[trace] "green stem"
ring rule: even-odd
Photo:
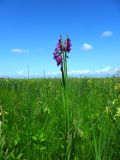
[[[65,75],[67,81],[67,53],[65,51]]]
[[[61,66],[62,80],[62,87],[65,88],[65,79],[64,75],[63,64]]]
[[[64,52],[62,54],[63,57],[63,61],[61,65],[62,79],[62,96],[64,111],[64,120],[65,134],[65,151],[66,159],[68,159],[68,152],[67,154],[68,150],[67,152],[68,145],[69,131],[69,115],[68,102],[67,87],[67,59],[66,54],[68,53]]]

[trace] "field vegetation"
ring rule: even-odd
[[[69,118],[69,137],[66,150],[65,148],[65,144],[64,119],[64,112],[60,79],[48,79],[44,78],[38,79],[0,79],[0,160],[74,160],[120,160],[120,80],[118,76],[113,78],[69,78],[67,81],[67,103]]]

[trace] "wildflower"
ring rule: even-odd
[[[0,116],[4,115],[8,115],[8,112],[4,111],[2,111],[1,113],[0,111]]]
[[[119,92],[120,88],[120,84],[116,84],[114,87],[116,91],[117,89]]]
[[[54,55],[54,59],[56,60],[58,67],[62,62],[62,56],[60,56],[56,55],[55,57]]]
[[[107,81],[105,80],[102,82],[107,83]]]
[[[62,38],[60,36],[60,38],[57,45],[57,49],[61,51],[63,51],[62,42]]]
[[[57,52],[53,52],[54,56],[57,56],[58,53]]]
[[[114,99],[112,103],[114,105],[117,103],[118,99]]]
[[[0,106],[0,116],[8,115],[8,112],[2,110],[2,106]]]
[[[67,57],[68,59],[67,53],[69,53],[71,49],[71,45],[72,47],[71,42],[71,41],[67,35],[67,38],[64,43],[63,45],[62,40],[62,39],[61,35],[58,41],[57,45],[55,49],[55,52],[53,52],[54,58],[56,61],[58,66],[61,65],[62,65],[63,61],[63,55],[64,53],[66,58]]]
[[[88,83],[91,83],[91,80],[88,80]]]
[[[117,97],[117,98],[113,100],[112,104],[115,105],[119,105],[120,103],[120,96]]]
[[[108,114],[112,111],[111,110],[109,106],[108,105],[105,109],[105,113]]]
[[[44,113],[46,113],[50,114],[50,111],[47,107],[44,109]]]
[[[114,118],[119,117],[120,117],[120,107],[118,107],[115,115]]]
[[[64,114],[65,124],[64,122],[65,132],[64,136],[65,142],[65,146],[68,146],[69,134],[70,133],[69,130],[69,115],[68,104],[66,103],[67,101],[67,96],[68,98],[66,90],[67,86],[66,83],[67,85],[66,81],[67,83],[67,57],[68,59],[67,53],[69,53],[71,49],[71,43],[69,37],[68,39],[68,35],[67,38],[63,44],[62,39],[60,35],[60,38],[57,44],[57,48],[56,46],[55,51],[53,54],[58,66],[60,65],[60,68],[62,76],[61,84],[62,88],[62,98],[64,110]],[[48,110],[47,107],[44,111],[45,113],[49,111]]]
[[[58,67],[62,62],[62,56],[56,51],[52,54],[54,54],[54,59],[56,60]]]
[[[66,48],[65,46],[65,51],[69,53],[71,49],[72,44],[71,46],[71,41],[68,37],[67,40],[65,42]]]

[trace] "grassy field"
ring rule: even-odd
[[[69,114],[69,134],[68,151],[69,155],[66,156],[64,126],[64,112],[62,98],[60,79],[17,79],[0,79],[0,160],[63,160],[67,159],[72,160],[120,160],[120,82],[119,78],[90,79],[84,78],[82,79],[72,78],[67,81],[67,98]]]

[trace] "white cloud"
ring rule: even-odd
[[[110,66],[108,66],[106,67],[101,69],[93,70],[86,69],[84,70],[77,70],[69,71],[68,74],[70,75],[74,75],[78,74],[83,75],[98,74],[103,74],[103,73],[107,74],[108,73],[112,73],[113,72]]]
[[[115,68],[115,70],[117,73],[120,72],[120,68]]]
[[[103,73],[110,73],[111,72],[111,68],[112,67],[108,66],[107,67],[100,69],[94,71],[94,73],[100,74]]]
[[[59,72],[48,72],[44,74],[47,75],[49,76],[52,75],[52,76],[61,74],[60,70]]]
[[[111,31],[105,31],[102,33],[102,37],[111,37],[113,34],[113,32]]]
[[[11,49],[11,52],[20,54],[25,53],[29,53],[29,50],[27,49],[16,48],[12,48],[14,49]]]
[[[76,70],[68,71],[68,74],[71,74],[69,75],[74,74],[89,74],[90,72],[90,70],[88,69],[84,70]]]
[[[18,72],[19,75],[23,75],[24,73],[24,71],[22,70]]]
[[[116,68],[114,69],[110,67],[112,66],[107,66],[99,69],[93,70],[88,69],[80,70],[72,70],[68,71],[68,75],[71,76],[84,76],[82,77],[87,76],[89,76],[87,77],[92,76],[101,76],[112,75],[116,73]],[[52,77],[61,76],[61,72],[48,72],[44,75]]]
[[[86,43],[85,42],[81,48],[83,50],[92,50],[93,48],[91,44]]]

